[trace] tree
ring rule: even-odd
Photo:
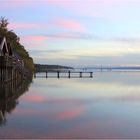
[[[1,17],[0,20],[0,28],[4,30],[7,30],[7,27],[9,23],[7,18],[6,20],[5,17]]]
[[[7,28],[8,24],[9,24],[7,19],[4,18],[6,17],[1,17],[0,20],[0,37],[6,36],[4,37],[6,37],[8,30]]]

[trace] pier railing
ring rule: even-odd
[[[93,72],[89,71],[91,72],[85,71],[76,71],[64,70],[58,71],[60,70],[56,70],[52,71],[47,71],[45,72],[45,76],[42,77],[50,78],[48,77],[53,77],[62,78],[60,77],[65,78],[79,78],[77,77],[82,78],[93,78]],[[34,74],[34,78],[39,77],[41,76],[38,76],[35,72]],[[53,76],[52,76],[48,74],[53,74]]]

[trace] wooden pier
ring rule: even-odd
[[[93,78],[93,72],[89,72],[77,71],[51,71],[53,72],[49,71],[46,71],[46,76],[42,76],[47,78],[51,77],[62,78]],[[34,74],[34,78],[39,77],[41,76],[37,76],[35,72]],[[48,75],[50,74],[55,74],[52,76]],[[77,75],[72,75],[75,74]],[[86,73],[86,77],[85,75]],[[62,74],[64,75],[61,75]]]

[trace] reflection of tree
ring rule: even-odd
[[[3,125],[5,125],[6,121],[6,115],[7,113],[11,113],[16,107],[18,103],[18,98],[27,91],[29,87],[31,82],[32,82],[32,78],[30,78],[30,79],[22,81],[23,82],[15,81],[5,84],[1,84],[0,82],[0,126]]]

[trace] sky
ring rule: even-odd
[[[8,19],[9,21],[8,29],[14,31],[20,38],[20,43],[24,45],[26,49],[34,60],[35,63],[46,64],[55,64],[71,66],[98,66],[102,65],[109,66],[115,65],[124,66],[139,66],[140,64],[140,0],[0,0],[0,15]]]

